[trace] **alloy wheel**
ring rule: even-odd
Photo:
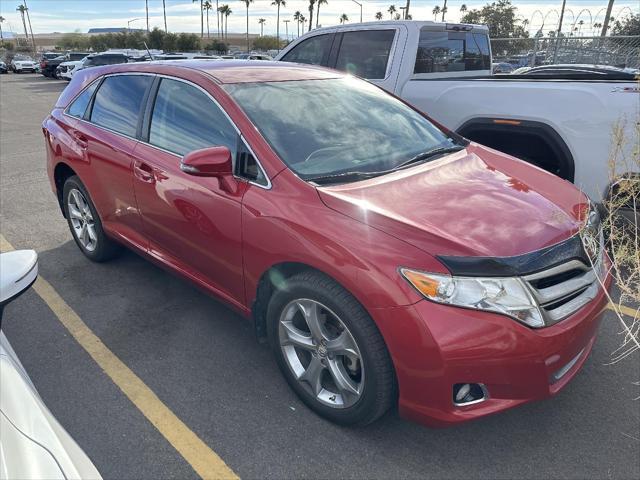
[[[365,372],[359,348],[352,334],[340,318],[328,308],[315,300],[307,299],[297,299],[287,304],[281,313],[278,330],[280,345],[285,361],[296,379],[316,400],[323,404],[337,409],[351,407],[359,400],[363,392]]]
[[[98,241],[94,219],[87,201],[83,194],[80,190],[74,188],[70,190],[67,200],[68,213],[75,236],[84,249],[92,253],[97,247]]]

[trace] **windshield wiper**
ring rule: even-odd
[[[320,185],[327,183],[339,183],[353,181],[364,180],[389,173],[393,170],[387,170],[385,171],[362,172],[352,171],[335,174],[304,178],[305,181],[313,182]]]
[[[456,145],[454,146],[440,147],[430,150],[423,152],[396,166],[395,169],[401,169],[412,164],[432,158],[436,156],[449,153],[453,153],[461,150],[465,148],[464,146]]]

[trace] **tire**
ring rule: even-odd
[[[267,325],[269,341],[280,369],[291,387],[307,406],[321,416],[337,424],[362,426],[371,423],[380,417],[395,403],[397,394],[395,372],[384,341],[374,322],[359,302],[346,290],[326,275],[313,271],[306,271],[288,278],[283,287],[275,290],[267,309]],[[317,341],[318,336],[311,333],[312,313],[305,317],[304,313],[316,310],[323,341]],[[338,383],[349,388],[339,388]],[[338,354],[341,350],[350,354]],[[311,373],[319,371],[318,376]]]
[[[63,189],[63,206],[67,222],[75,242],[86,257],[95,262],[106,262],[121,253],[122,247],[107,236],[102,227],[101,221],[87,190],[78,177],[74,175],[70,177],[65,181]]]

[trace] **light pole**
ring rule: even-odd
[[[402,18],[403,20],[406,19],[406,6],[402,7],[399,7],[400,10],[402,10]]]
[[[351,0],[355,3],[360,7],[360,22],[361,24],[363,20],[362,15],[362,3],[361,3],[356,0]]]
[[[135,21],[142,20],[142,18],[135,18],[128,21],[127,22],[127,33],[129,33],[130,29],[130,23],[134,22]]]
[[[291,20],[287,19],[282,21],[285,23],[286,39],[287,43],[289,43],[288,34],[288,24],[290,21]]]

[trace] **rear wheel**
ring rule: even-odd
[[[93,261],[98,262],[103,262],[115,257],[120,253],[122,247],[105,235],[99,216],[86,189],[78,177],[74,175],[70,177],[65,181],[63,189],[63,205],[68,224],[75,241],[83,254]]]
[[[285,286],[275,292],[270,301],[267,313],[269,339],[280,368],[290,385],[304,403],[317,413],[333,422],[345,425],[365,425],[374,421],[386,412],[393,404],[396,396],[395,377],[391,360],[382,336],[368,314],[351,294],[331,279],[320,273],[310,271],[298,274],[288,279]]]

